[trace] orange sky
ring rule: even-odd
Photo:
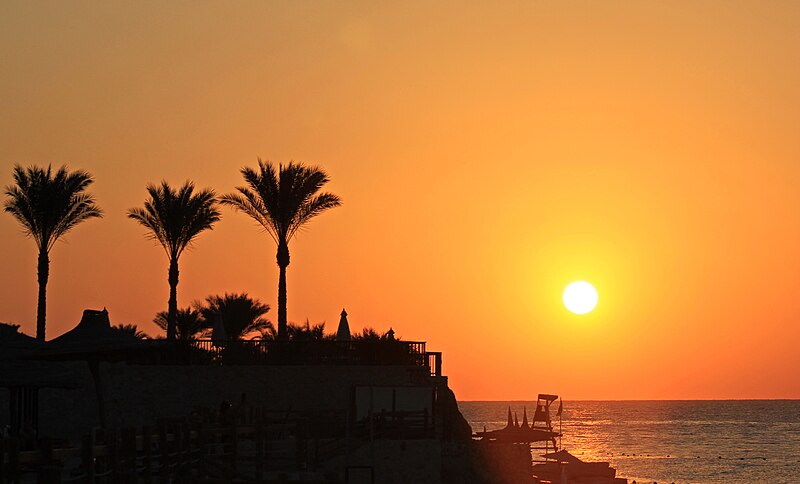
[[[459,399],[530,399],[540,392],[559,393],[567,399],[692,398],[800,398],[800,136],[800,5],[790,2],[456,2],[169,2],[1,2],[0,10],[0,185],[9,185],[13,163],[62,163],[94,173],[93,192],[107,216],[79,226],[53,249],[48,299],[48,337],[70,330],[85,308],[108,307],[113,323],[135,323],[153,333],[152,316],[167,307],[167,259],[124,212],[143,203],[147,182],[191,180],[224,193],[240,183],[239,168],[257,160],[317,162],[331,174],[330,190],[342,197],[345,205],[318,218],[294,241],[288,275],[289,321],[325,321],[332,332],[345,306],[353,329],[393,327],[404,339],[427,339],[430,349],[444,351],[444,368]],[[275,307],[278,275],[274,243],[245,216],[224,208],[222,221],[181,258],[180,306],[214,293],[246,291]],[[0,319],[34,333],[36,305],[36,250],[9,214],[0,214]],[[597,311],[585,316],[570,315],[561,304],[562,287],[576,278],[594,282],[601,296]]]

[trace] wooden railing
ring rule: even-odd
[[[393,340],[360,340],[345,342],[326,340],[297,341],[281,342],[261,339],[214,341],[210,339],[197,339],[190,342],[191,347],[200,351],[211,361],[221,363],[248,364],[268,363],[281,364],[336,364],[359,365],[408,365],[431,369],[431,373],[441,374],[441,365],[432,365],[431,355],[439,355],[437,361],[441,362],[441,353],[427,353],[425,342]]]
[[[442,376],[442,352],[425,352],[426,361],[426,365],[428,369],[429,368],[431,376],[435,376],[437,377]]]

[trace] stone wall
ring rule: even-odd
[[[40,389],[40,434],[75,440],[101,424],[101,413],[108,427],[153,425],[158,418],[187,417],[196,408],[218,408],[222,402],[239,403],[244,392],[248,404],[276,410],[332,410],[344,412],[350,404],[352,388],[359,385],[436,385],[433,380],[424,376],[417,368],[394,366],[184,366],[158,365],[130,365],[122,363],[100,363],[94,376],[86,362],[64,362],[64,366],[76,377],[80,387],[73,389]],[[0,425],[8,421],[8,392],[2,389],[0,404]],[[97,384],[102,398],[98,399]]]
[[[530,448],[528,444],[516,444],[497,442],[475,441],[467,442],[453,442],[445,443],[442,450],[442,483],[447,484],[453,484],[467,482],[474,484],[533,484],[537,481],[532,476],[532,468]]]
[[[39,389],[39,423],[40,435],[44,435],[64,437],[73,436],[79,437],[100,424],[96,393],[93,379],[87,362],[65,362],[53,365],[57,372],[53,379],[57,381],[59,376],[63,376],[72,388],[53,388],[47,387]],[[10,415],[9,402],[10,392],[8,388],[0,388],[0,427],[10,426]]]
[[[39,431],[41,436],[52,436],[64,438],[79,438],[101,424],[99,416],[97,394],[94,379],[87,362],[66,362],[61,365],[76,379],[78,387],[69,389],[51,388],[43,388],[39,390]]]
[[[334,410],[345,411],[350,405],[352,388],[357,385],[401,385],[415,383],[414,372],[405,367],[379,366],[144,366],[117,364],[103,364],[100,368],[101,383],[105,397],[104,403],[107,424],[111,426],[152,424],[157,417],[179,417],[188,415],[195,408],[218,408],[223,400],[237,404],[245,393],[247,404],[280,410]]]
[[[340,458],[327,463],[326,468],[334,470],[341,475],[341,469],[351,466],[349,482],[358,483],[368,483],[369,469],[358,469],[358,466],[374,469],[374,482],[384,484],[442,484],[442,444],[439,440],[429,439],[427,440],[378,440],[366,443],[354,451],[346,459]]]
[[[153,425],[158,418],[187,416],[196,408],[216,408],[224,401],[238,404],[244,392],[247,404],[278,410],[321,410],[344,411],[350,406],[353,387],[375,385],[386,386],[429,385],[437,388],[441,414],[435,440],[382,440],[365,443],[347,456],[346,462],[330,463],[341,471],[346,466],[366,466],[374,468],[376,481],[387,484],[524,483],[534,482],[530,476],[530,454],[526,446],[470,441],[471,430],[458,410],[455,396],[448,387],[446,378],[430,378],[416,368],[389,366],[207,366],[130,365],[121,363],[100,363],[93,373],[86,362],[64,362],[63,367],[74,375],[78,389],[40,389],[40,434],[76,440],[101,423],[101,412],[108,427]],[[8,420],[8,390],[0,390],[0,425]]]

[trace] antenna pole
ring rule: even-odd
[[[559,412],[559,449],[563,448],[562,445],[562,439],[563,435],[562,428],[562,423],[563,403],[563,399],[560,403],[561,412]]]

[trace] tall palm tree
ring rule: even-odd
[[[170,287],[168,311],[167,340],[175,340],[176,332],[177,302],[177,287],[179,279],[178,261],[183,252],[201,232],[212,229],[214,224],[220,219],[216,197],[212,189],[205,189],[194,193],[194,184],[188,180],[180,189],[173,189],[167,182],[162,181],[161,185],[147,185],[149,197],[145,202],[144,207],[129,209],[128,216],[138,222],[149,230],[149,237],[158,241],[164,249],[169,260],[168,282]]]
[[[35,165],[26,168],[16,165],[14,169],[14,185],[7,187],[5,193],[8,197],[4,205],[5,211],[11,213],[23,227],[23,231],[36,242],[38,250],[38,297],[36,339],[44,341],[46,322],[46,287],[49,276],[49,253],[57,240],[83,221],[102,216],[102,211],[96,204],[93,196],[85,191],[94,180],[88,172],[80,170],[70,172],[64,165],[54,175],[49,164],[46,170]]]
[[[246,293],[238,294],[227,294],[223,296],[208,296],[203,304],[199,302],[196,306],[206,323],[207,327],[212,327],[218,315],[222,320],[226,337],[233,340],[242,339],[249,334],[255,332],[265,332],[274,327],[271,322],[263,317],[270,309],[269,305],[265,304],[258,300],[249,297]]]
[[[178,309],[176,317],[176,336],[179,341],[188,341],[192,340],[205,331],[210,328],[198,310],[189,307]],[[167,311],[160,311],[153,320],[154,324],[163,330],[167,330],[169,317]]]
[[[329,180],[327,173],[318,167],[291,162],[287,165],[280,164],[277,169],[273,164],[259,160],[259,171],[245,167],[240,170],[247,185],[235,188],[239,192],[223,195],[220,203],[232,206],[248,215],[261,225],[277,244],[277,263],[280,270],[278,292],[278,335],[280,340],[284,341],[288,339],[287,327],[286,290],[286,269],[290,262],[288,243],[298,231],[314,217],[341,204],[340,198],[333,194],[319,191]]]

